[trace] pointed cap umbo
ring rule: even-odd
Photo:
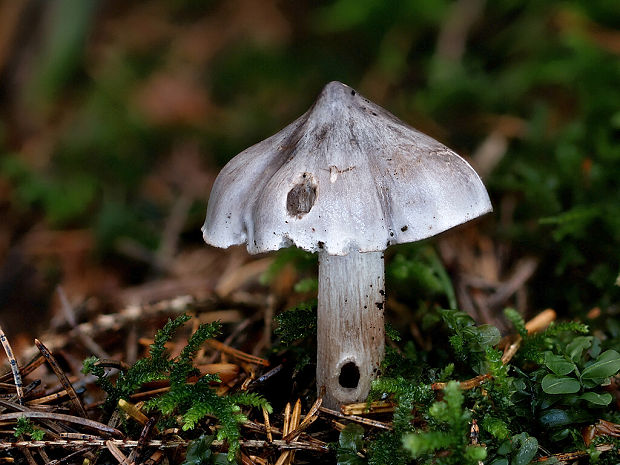
[[[203,233],[206,242],[219,248],[246,243],[249,253],[260,253],[293,245],[312,252],[322,250],[332,255],[346,255],[351,249],[362,252],[381,251],[391,244],[417,241],[434,235],[491,211],[492,207],[484,185],[472,167],[457,154],[432,138],[418,131],[340,82],[331,82],[325,86],[315,103],[305,114],[276,134],[240,153],[225,166],[216,180],[211,193]]]

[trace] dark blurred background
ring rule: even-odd
[[[620,262],[620,9],[617,0],[577,1],[467,0],[377,1],[179,0],[127,1],[109,0],[5,0],[0,6],[0,321],[12,333],[46,327],[58,304],[57,285],[89,314],[132,301],[206,292],[221,273],[248,260],[242,250],[214,251],[203,245],[200,232],[210,187],[220,168],[238,152],[276,132],[306,110],[326,82],[338,79],[466,157],[483,177],[496,211],[477,223],[428,243],[428,249],[396,249],[388,276],[398,297],[400,283],[425,272],[411,265],[411,256],[432,268],[438,256],[452,280],[458,305],[479,319],[501,325],[500,310],[513,305],[527,316],[549,306],[565,317],[596,317],[599,313],[618,314]],[[432,279],[425,290],[432,301]]]

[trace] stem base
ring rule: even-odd
[[[361,402],[367,398],[372,380],[377,376],[384,353],[384,261],[382,252],[359,253],[354,251],[345,256],[333,256],[323,252],[319,256],[319,278],[317,334],[317,386],[319,390],[325,385],[326,392],[323,403],[326,407],[338,409],[342,403]]]

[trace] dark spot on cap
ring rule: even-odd
[[[379,293],[383,296],[385,295],[385,291],[382,289],[378,291],[380,292]]]
[[[382,302],[376,302],[376,305],[379,310],[383,310],[384,303]]]
[[[390,231],[390,236],[393,237],[394,236],[394,232],[392,231]]]
[[[300,218],[309,212],[312,208],[316,199],[316,184],[313,182],[312,177],[309,173],[304,173],[302,176],[303,180],[294,186],[289,192],[287,196],[287,204],[286,204],[289,215]]]
[[[324,242],[322,241],[318,241],[317,246],[318,244],[318,248],[323,249],[324,247]]]
[[[355,95],[356,94],[355,90],[351,90],[351,95]]]
[[[408,226],[406,225],[402,227],[401,226],[401,231],[404,232],[408,229]]]

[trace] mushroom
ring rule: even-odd
[[[240,153],[225,166],[216,179],[209,200],[203,234],[206,243],[222,248],[245,243],[250,253],[261,253],[294,245],[319,254],[319,273],[317,339],[317,388],[325,387],[324,406],[337,407],[343,403],[362,401],[366,398],[384,355],[384,251],[389,245],[417,241],[434,235],[491,211],[492,207],[483,183],[470,165],[447,147],[410,126],[340,82],[331,82],[324,87],[317,100],[307,112],[276,134]]]

